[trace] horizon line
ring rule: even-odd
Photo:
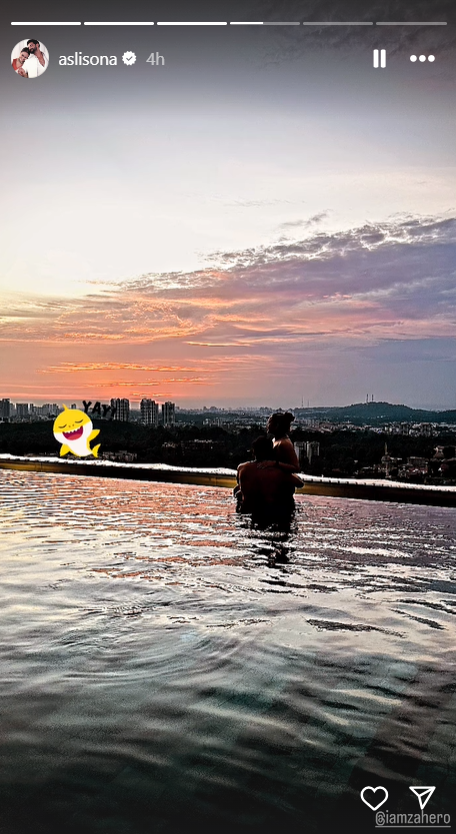
[[[283,407],[264,404],[251,405],[243,404],[217,405],[213,404],[209,406],[205,404],[197,405],[179,405],[171,399],[155,399],[151,397],[143,397],[139,399],[130,399],[126,397],[118,397],[100,398],[95,397],[84,401],[92,404],[110,402],[114,400],[127,400],[131,409],[136,410],[135,405],[140,408],[142,400],[153,401],[159,406],[172,401],[178,411],[209,411],[213,409],[226,412],[245,411],[255,412],[264,409],[272,411],[312,411],[334,409],[345,409],[360,406],[388,406],[398,408],[402,407],[417,411],[433,411],[437,412],[448,411],[456,411],[456,405],[408,405],[403,402],[390,402],[386,400],[373,400],[353,402],[348,404],[314,405],[299,405]],[[22,405],[41,407],[45,405],[55,405],[59,406],[65,402],[79,402],[83,404],[84,400],[73,396],[65,397],[51,403],[49,399],[32,402],[28,400],[8,397],[0,397],[0,405],[6,400],[15,407]]]

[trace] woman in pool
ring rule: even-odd
[[[288,435],[291,423],[294,419],[294,415],[289,412],[285,413],[278,412],[271,415],[267,424],[267,432],[273,436],[273,443],[277,464],[283,471],[293,473],[299,471],[299,462],[293,444]]]
[[[30,56],[30,51],[27,47],[23,47],[18,57],[12,61],[12,67],[15,72],[23,77],[28,77],[28,76],[23,66],[25,62]]]

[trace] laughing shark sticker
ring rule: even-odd
[[[61,443],[60,456],[64,456],[70,452],[76,456],[81,457],[92,455],[97,459],[100,443],[91,448],[90,443],[99,433],[99,429],[94,430],[92,422],[87,414],[77,409],[69,409],[64,405],[64,411],[60,413],[54,421],[53,430],[54,435],[57,441]]]

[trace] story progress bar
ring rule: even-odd
[[[78,26],[82,25],[89,26],[210,26],[319,26],[413,26],[447,26],[447,21],[430,22],[426,21],[418,22],[373,22],[357,21],[345,22],[323,21],[317,22],[295,21],[282,22],[272,21],[249,21],[207,22],[199,21],[163,22],[159,21],[155,22],[103,22],[83,21],[81,22],[11,22],[11,26]]]

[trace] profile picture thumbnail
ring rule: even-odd
[[[26,79],[37,78],[47,70],[49,62],[49,54],[47,48],[41,41],[32,38],[20,41],[14,48],[11,55],[12,67],[16,74]]]

